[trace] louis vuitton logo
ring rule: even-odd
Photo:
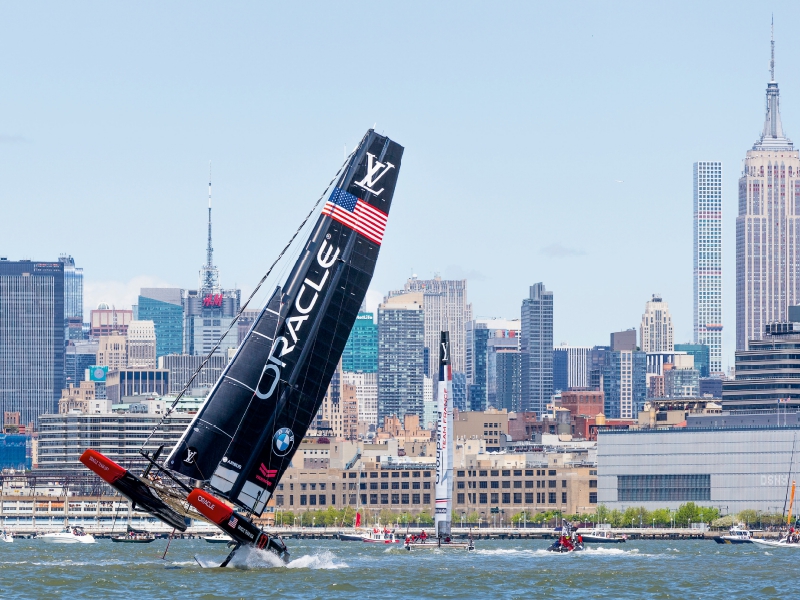
[[[391,162],[383,163],[377,160],[373,154],[367,153],[368,158],[367,171],[366,176],[360,181],[354,183],[364,189],[377,196],[381,194],[385,188],[376,191],[374,187],[385,174],[395,166]]]

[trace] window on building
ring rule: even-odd
[[[389,477],[389,473],[387,472],[381,472],[381,478],[387,478]]]
[[[499,482],[497,481],[491,481],[490,483],[490,487],[493,489],[499,489]]]
[[[293,495],[290,495],[289,498],[289,504],[291,507],[294,503],[293,502]]]
[[[534,494],[531,492],[526,492],[525,495],[525,503],[527,504],[531,504],[534,502],[533,498]]]
[[[399,504],[399,499],[400,495],[398,493],[395,493],[391,494],[391,503],[394,504]]]
[[[360,502],[362,505],[366,505],[367,503],[367,494],[361,494],[360,497]]]
[[[405,490],[409,489],[409,482],[407,482],[403,481],[402,483],[401,481],[401,489],[405,489]]]
[[[427,482],[423,482],[423,489],[431,489],[431,482],[429,481],[425,481]]]
[[[319,501],[319,505],[326,505],[326,495],[322,494],[318,495]],[[334,504],[335,504],[335,497],[333,494],[331,497]]]
[[[488,471],[486,470],[483,470],[479,471],[479,476],[482,477],[487,477],[488,475]]]
[[[548,503],[551,504],[555,504],[556,502],[556,492],[549,492],[548,495]]]
[[[369,476],[371,478],[378,478],[378,473],[376,472],[371,472]]]
[[[561,483],[562,483],[561,487],[564,488],[568,487],[567,486],[567,482],[566,480],[562,480]]]
[[[567,502],[567,492],[562,492],[561,496],[561,500],[562,504],[566,504]]]
[[[423,477],[429,478],[431,476],[431,472],[429,471],[424,471],[423,473]]]
[[[405,505],[408,505],[409,503],[409,494],[405,493],[406,494],[401,494],[401,503]]]
[[[370,482],[370,484],[369,485],[371,490],[377,490],[378,488],[378,482]]]
[[[420,482],[412,482],[412,489],[420,489]]]
[[[457,495],[457,504],[464,504],[465,502],[465,495],[464,493],[460,493],[458,494]]]
[[[399,487],[400,482],[393,482],[395,481],[391,482],[391,489],[395,490],[396,489],[400,489],[400,485]]]
[[[502,476],[504,477],[508,477],[511,475],[511,471],[509,470],[503,470],[502,472]]]
[[[430,501],[431,495],[429,494],[423,494],[423,503],[427,505],[430,504],[431,500]]]
[[[510,489],[511,485],[511,482],[506,480],[504,481],[502,481],[502,483],[501,487],[505,489]]]
[[[482,504],[487,504],[488,500],[487,499],[488,495],[485,493],[479,493],[479,503]]]
[[[532,476],[534,475],[534,471],[532,470],[525,470],[525,476],[528,477]]]
[[[421,504],[420,503],[420,494],[412,494],[412,504],[417,505]]]
[[[301,483],[300,486],[301,491],[306,491],[307,489],[307,484],[303,483]]]
[[[284,504],[284,496],[282,495],[276,495],[276,506],[283,506]]]
[[[317,496],[315,495],[309,495],[309,505],[316,505],[317,501],[316,503]]]
[[[590,492],[589,495],[589,503],[592,504],[597,504],[597,492]]]
[[[499,476],[499,470],[491,470],[491,475],[492,477],[496,477]]]
[[[671,501],[685,502],[690,501],[710,501],[710,474],[686,474],[684,475],[622,475],[617,477],[617,493],[618,501],[666,502]]]
[[[597,488],[597,480],[590,480],[589,483],[589,487],[592,488]]]
[[[513,487],[516,489],[520,489],[522,488],[522,484],[523,482],[519,480],[515,480],[513,483]]]
[[[491,503],[493,504],[497,504],[499,501],[499,493],[491,493],[490,495]]]
[[[405,471],[401,473],[403,479],[404,478],[408,478],[410,477],[410,473],[406,471]]]
[[[391,475],[392,478],[398,478],[400,477],[400,473],[398,472],[392,472]]]
[[[521,504],[522,502],[522,493],[516,493],[516,491],[513,495],[515,504]]]
[[[465,471],[461,470],[462,471],[457,471],[457,476],[460,477],[464,477],[465,475]]]
[[[378,504],[378,495],[376,494],[370,494],[370,504]]]
[[[488,482],[486,481],[479,481],[478,484],[479,488],[484,489],[486,489],[488,486]],[[491,483],[495,483],[497,482],[493,482]]]
[[[511,502],[510,497],[511,497],[510,493],[502,493],[502,503],[504,504],[508,504]]]
[[[307,505],[308,501],[307,499],[307,495],[300,495],[300,505],[303,506]]]
[[[557,484],[556,480],[548,480],[548,488],[555,488],[557,487],[556,483]]]
[[[556,470],[549,470],[548,473],[549,476],[555,476],[556,474]]]
[[[463,481],[458,481],[456,485],[457,489],[464,489],[465,487],[465,482]]]
[[[355,472],[351,472],[349,473],[348,474],[348,478],[356,478],[356,474],[357,475]]]
[[[514,476],[517,477],[522,476],[522,470],[514,470]]]
[[[534,486],[534,481],[532,480],[526,480],[525,483],[525,488],[533,488]]]
[[[412,477],[417,478],[421,477],[421,472],[419,471],[413,471],[412,473]]]

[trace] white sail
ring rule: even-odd
[[[453,411],[452,374],[450,359],[449,332],[441,332],[439,371],[439,380],[437,394],[437,426],[436,479],[435,492],[436,496],[435,521],[435,529],[437,537],[444,538],[451,536],[451,527],[454,447],[453,440]]]

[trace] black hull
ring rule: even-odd
[[[154,542],[154,538],[144,539],[132,539],[118,538],[112,537],[111,540],[116,543],[131,543],[142,544]]]

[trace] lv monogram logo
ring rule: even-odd
[[[377,196],[381,194],[385,188],[376,191],[374,187],[385,174],[395,166],[391,163],[380,163],[372,153],[367,153],[368,158],[367,173],[363,179],[355,184],[364,189]]]

